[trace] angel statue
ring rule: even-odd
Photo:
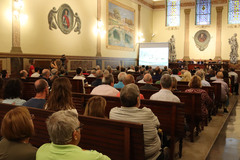
[[[75,16],[75,22],[74,27],[76,24],[76,29],[75,27],[74,32],[78,32],[79,35],[81,33],[80,29],[81,31],[81,21],[78,15],[78,13],[75,13],[74,18]]]
[[[236,64],[237,62],[238,57],[237,59],[238,56],[238,45],[237,38],[237,34],[235,33],[229,40],[229,44],[231,45],[230,60],[231,63]]]
[[[175,44],[175,40],[174,35],[172,35],[169,41],[169,54],[170,60],[171,62],[175,62],[176,60]]]
[[[55,14],[56,16],[57,11],[55,7],[52,8],[54,9],[51,9],[48,15],[48,17],[49,29],[52,30],[52,28],[57,29],[57,27],[55,23],[54,22],[54,17],[56,20]]]

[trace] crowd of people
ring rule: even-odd
[[[34,133],[34,128],[31,115],[26,107],[17,107],[9,111],[2,120],[1,131],[3,138],[0,142],[0,159],[40,160],[61,159],[77,159],[81,157],[84,159],[98,159],[107,160],[111,158],[96,151],[86,151],[77,146],[80,141],[81,135],[81,123],[78,119],[78,113],[73,102],[72,93],[72,86],[70,80],[65,75],[57,64],[55,59],[53,59],[49,68],[41,71],[38,67],[34,67],[34,61],[31,61],[31,65],[28,72],[25,70],[20,71],[19,78],[8,78],[8,72],[2,71],[2,77],[0,84],[3,88],[2,103],[31,107],[54,111],[55,113],[50,116],[46,122],[49,135],[52,142],[43,145],[38,149],[29,144],[29,139]],[[188,70],[186,67],[181,69],[172,69],[165,67],[162,69],[158,67],[153,69],[151,66],[133,66],[126,68],[118,66],[114,71],[109,65],[106,70],[102,70],[97,66],[88,73],[83,73],[83,69],[80,67],[76,69],[76,75],[73,79],[82,80],[83,84],[88,85],[87,77],[95,77],[95,80],[90,85],[95,87],[90,94],[97,95],[89,99],[85,108],[84,116],[93,116],[107,119],[108,117],[105,113],[105,108],[108,102],[102,96],[113,96],[120,97],[121,105],[111,109],[108,119],[120,120],[143,123],[145,159],[164,159],[163,145],[158,134],[160,123],[158,119],[150,109],[145,107],[140,108],[141,101],[144,97],[139,90],[154,90],[157,92],[151,96],[149,100],[155,100],[173,102],[180,102],[180,99],[172,91],[178,91],[177,86],[177,81],[183,81],[188,82],[189,88],[184,92],[191,93],[201,93],[202,126],[204,126],[212,106],[213,101],[205,90],[201,86],[211,86],[208,81],[211,80],[215,83],[221,83],[221,100],[223,104],[224,110],[227,114],[227,108],[229,101],[229,86],[224,80],[225,77],[234,76],[234,90],[238,95],[238,76],[233,68],[228,72],[224,70],[215,71],[211,69],[206,72],[199,68],[195,68],[194,72]],[[23,82],[27,81],[28,77],[40,77],[34,83],[36,94],[33,98],[27,100],[22,99]],[[135,83],[145,83],[139,88]],[[159,84],[161,89],[153,85],[154,83]],[[117,82],[114,81],[114,75],[117,75]]]

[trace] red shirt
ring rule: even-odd
[[[144,99],[144,97],[141,93],[140,95],[140,99]],[[120,97],[120,91],[117,95],[117,97]]]
[[[35,68],[32,64],[29,69],[29,76],[30,78],[33,73],[32,70],[35,70]]]

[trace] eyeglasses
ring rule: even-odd
[[[30,116],[32,120],[35,119],[35,115],[34,114],[30,114]]]
[[[83,128],[84,124],[80,123],[79,127],[75,128],[75,130],[81,129],[80,130]]]

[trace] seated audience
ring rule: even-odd
[[[204,86],[211,86],[209,82],[205,80],[204,71],[202,70],[198,70],[195,74],[201,78],[201,85]]]
[[[112,69],[110,65],[108,65],[106,71],[107,69],[109,73],[112,74]]]
[[[169,74],[169,72],[167,71],[163,71],[161,74],[161,76],[166,75],[164,74]],[[156,84],[160,84],[160,80],[159,80],[154,83]]]
[[[53,83],[55,79],[59,78],[58,74],[58,70],[56,69],[52,69],[51,71],[51,75],[50,79],[51,85]]]
[[[23,103],[27,102],[23,99],[20,99],[21,95],[22,95],[23,85],[20,79],[9,79],[6,84],[4,88],[4,93],[3,98],[5,99],[1,102],[3,103],[17,105],[23,105]]]
[[[147,83],[145,85],[140,87],[140,89],[151,90],[159,90],[159,88],[152,86],[152,82],[153,82],[151,74],[148,73],[144,75],[144,81]]]
[[[76,160],[80,159],[85,160],[111,160],[107,156],[100,153],[96,151],[90,150],[84,150],[77,146],[79,144],[81,136],[81,130],[82,126],[78,119],[78,115],[70,111],[60,111],[53,113],[46,121],[48,133],[52,142],[53,143],[47,143],[41,146],[38,150],[36,156],[36,160]]]
[[[145,71],[143,75],[143,78],[140,80],[136,82],[139,83],[146,83],[144,80],[144,75],[148,74],[149,72],[150,71]]]
[[[201,89],[202,87],[201,82],[201,78],[199,76],[195,75],[196,76],[193,76],[189,83],[189,85],[190,89],[185,90],[185,92],[190,93],[201,93],[201,105],[202,117],[202,121],[205,122],[207,121],[208,115],[208,108],[212,109],[211,108],[213,104],[213,103],[212,99],[209,96],[207,92],[205,90]],[[201,125],[204,126],[204,124]]]
[[[175,77],[177,81],[181,81],[182,78],[178,75],[178,69],[174,68],[172,71],[172,73],[171,77]]]
[[[107,77],[110,73],[108,70],[104,70],[103,75],[103,77]]]
[[[51,86],[50,75],[50,70],[48,69],[43,69],[41,77],[47,81],[49,85],[50,86]]]
[[[161,76],[161,69],[158,67],[157,66],[154,70],[154,72],[152,77],[153,81],[156,81],[160,80]]]
[[[35,97],[32,98],[23,104],[23,106],[32,107],[36,108],[43,109],[46,102],[46,97],[48,96],[49,92],[49,87],[47,81],[43,79],[38,79],[40,80],[36,80],[34,84],[36,92],[36,93]]]
[[[131,68],[126,71],[128,72],[135,72],[135,68],[132,64],[130,67]]]
[[[91,74],[87,77],[96,77],[96,70],[91,70]]]
[[[33,77],[40,77],[40,68],[39,67],[35,67],[35,72],[30,76]]]
[[[20,78],[22,81],[26,81],[27,75],[28,77],[28,72],[25,70],[21,70],[20,73]]]
[[[74,79],[78,79],[83,80],[87,79],[85,77],[82,73],[82,67],[81,69],[80,67],[76,69],[76,75],[72,78]]]
[[[105,113],[106,102],[105,98],[104,98],[100,96],[94,96],[92,97],[88,100],[86,107],[85,106],[85,110],[84,115],[88,116],[92,116],[97,117],[106,118]]]
[[[228,85],[225,81],[224,83],[223,77],[223,73],[222,72],[218,72],[217,75],[216,79],[217,78],[214,82],[213,80],[213,83],[220,83],[221,85],[221,101],[223,102],[224,112],[227,113],[228,113],[227,109],[228,103],[228,99],[229,101],[228,96],[229,90]]]
[[[128,84],[129,84],[133,83],[134,85],[135,81],[134,76],[131,74],[127,74],[124,79],[123,82],[124,86]],[[140,95],[140,99],[144,99],[144,97],[141,93]],[[117,95],[117,97],[120,97],[120,91]]]
[[[91,86],[95,86],[95,87],[102,84],[103,72],[101,70],[97,70],[96,73],[96,80],[94,80],[91,84]]]
[[[181,81],[185,81],[189,82],[191,79],[191,73],[189,71],[185,71],[181,80]]]
[[[114,82],[113,75],[111,74],[107,75],[109,76],[103,77],[102,82],[102,84],[94,88],[90,94],[98,95],[113,96],[118,96],[116,95],[120,92],[118,90],[113,87],[114,86]]]
[[[9,76],[7,70],[2,70],[1,73],[3,79],[5,79],[9,78]]]
[[[112,109],[111,110],[109,115],[110,119],[127,121],[141,123],[143,124],[144,137],[145,159],[157,160],[156,159],[161,155],[162,157],[161,150],[161,142],[157,130],[160,125],[158,118],[157,118],[151,110],[151,109],[144,107],[139,109],[140,105],[140,93],[137,85],[135,84],[129,84],[125,86],[121,89],[121,91],[120,98],[122,106],[120,107],[116,107]]]
[[[169,74],[166,74],[162,76],[160,80],[161,90],[158,92],[154,94],[150,97],[150,100],[168,101],[173,102],[180,102],[180,99],[171,92],[172,83],[172,79]]]
[[[36,158],[36,154],[37,148],[33,147],[29,142],[30,137],[34,135],[34,126],[31,115],[26,107],[17,107],[6,113],[6,114],[2,120],[1,131],[2,140],[0,142],[0,159],[3,160],[35,160]]]
[[[139,81],[143,79],[145,70],[146,69],[142,68],[140,70],[140,75],[136,77],[136,81]]]
[[[228,74],[229,77],[234,76],[233,92],[236,92],[236,95],[238,95],[238,90],[239,86],[238,81],[238,74],[236,73],[234,68],[231,68],[229,73]]]
[[[30,59],[29,61],[30,65],[28,73],[29,73],[29,77],[31,77],[31,76],[35,71],[35,66],[34,68],[35,60],[34,59]]]
[[[171,91],[179,91],[177,88],[177,81],[175,77],[171,77],[172,79],[172,86]]]
[[[51,91],[48,99],[46,104],[44,108],[47,110],[57,111],[62,110],[70,110],[76,113],[77,113],[77,111],[74,106],[72,99],[72,86],[69,79],[65,77],[59,77],[61,78],[57,78],[53,83]]]
[[[118,83],[114,84],[114,88],[123,88],[124,86],[123,81],[125,77],[127,74],[124,72],[120,72],[118,75]]]

